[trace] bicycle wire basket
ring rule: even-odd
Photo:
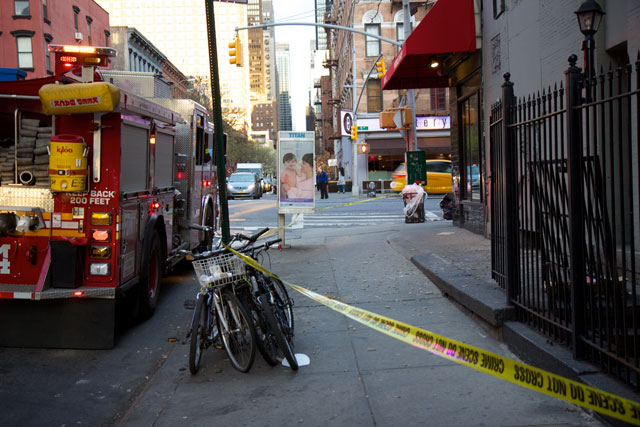
[[[244,274],[246,270],[246,264],[240,258],[233,254],[229,253],[198,260],[191,261],[198,280],[201,286],[221,286],[233,283],[236,279]]]

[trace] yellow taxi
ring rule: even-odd
[[[450,193],[452,190],[452,178],[451,161],[446,159],[426,159],[427,184],[422,186],[427,193],[437,193],[435,194]],[[406,179],[407,173],[406,168],[406,164],[402,163],[392,174],[392,181],[390,185],[392,190],[400,193],[406,184]]]

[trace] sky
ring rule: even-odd
[[[311,58],[310,45],[310,40],[315,40],[315,26],[275,26],[276,42],[290,43],[290,75],[293,129],[295,131],[306,131],[305,110],[308,102],[310,84],[310,62]],[[315,5],[314,0],[273,0],[275,22],[315,22]]]

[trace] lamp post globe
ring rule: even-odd
[[[582,43],[582,49],[584,53],[584,71],[587,82],[590,82],[595,74],[593,69],[594,63],[594,56],[595,42],[593,36],[598,30],[603,17],[605,13],[600,6],[595,0],[585,0],[575,13],[577,17],[580,30],[585,37]]]
[[[576,12],[580,30],[585,36],[593,35],[597,32],[603,16],[605,13],[600,6],[595,0],[585,0]]]

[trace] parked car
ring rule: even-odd
[[[446,159],[426,159],[427,183],[423,187],[427,193],[435,193],[439,194],[450,193],[452,190],[452,176],[451,161]],[[406,164],[402,163],[392,174],[391,190],[399,192],[406,186],[406,179],[407,173],[406,168]]]
[[[263,192],[270,192],[272,189],[272,178],[270,177],[264,177],[263,180]]]
[[[261,181],[257,174],[249,172],[241,172],[239,173],[232,173],[229,177],[227,184],[228,199],[232,199],[235,197],[241,197],[243,196],[252,197],[256,199],[260,198],[262,194],[261,189]]]

